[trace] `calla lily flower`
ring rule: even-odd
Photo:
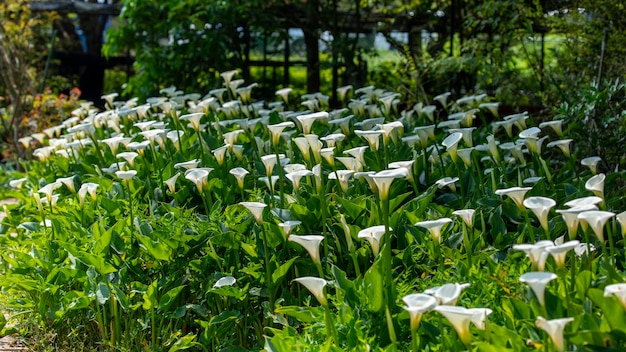
[[[453,306],[443,306],[439,305],[433,309],[442,314],[449,321],[456,331],[458,336],[465,345],[469,346],[471,343],[470,324],[474,315],[474,313],[468,309],[463,307]]]
[[[456,132],[451,134],[447,137],[447,138],[443,140],[442,145],[445,146],[453,161],[454,162],[458,161],[457,160],[457,150],[458,144],[461,140],[463,138],[463,134],[460,132]]]
[[[440,179],[435,182],[439,189],[441,189],[445,187],[449,187],[452,192],[456,192],[456,187],[455,183],[460,180],[459,179],[458,177],[451,178],[453,177],[445,177],[441,179]]]
[[[135,152],[121,152],[123,153],[119,153],[115,156],[118,158],[123,158],[127,162],[130,167],[134,167],[134,160],[139,154]]]
[[[365,131],[361,130],[355,130],[354,133],[358,136],[363,138],[367,141],[369,145],[371,150],[375,152],[378,151],[380,142],[380,136],[384,134],[384,131],[380,130],[369,130]]]
[[[554,242],[547,240],[543,240],[533,244],[519,244],[513,245],[512,249],[522,251],[526,253],[527,257],[531,260],[532,266],[534,270],[542,271],[544,270],[546,261],[549,254],[546,250],[546,248],[554,246]]]
[[[243,189],[244,185],[244,181],[245,175],[249,174],[249,172],[245,169],[241,167],[237,167],[230,170],[229,169],[229,173],[235,177],[237,181],[238,185],[240,189]]]
[[[305,169],[294,170],[294,171],[285,174],[286,178],[292,182],[294,189],[294,191],[298,191],[300,187],[300,181],[302,177],[313,175],[313,172],[305,168]]]
[[[548,216],[550,209],[556,205],[556,203],[553,199],[545,197],[535,196],[537,197],[530,197],[524,200],[523,203],[524,206],[532,211],[537,217],[541,225],[545,231],[548,231]]]
[[[116,171],[115,173],[117,177],[124,181],[128,181],[134,177],[136,176],[137,172],[136,170],[130,170],[126,171]]]
[[[306,287],[315,297],[322,306],[327,306],[328,304],[327,300],[324,294],[324,288],[327,284],[327,280],[320,278],[306,276],[308,277],[300,277],[293,280],[299,283]]]
[[[310,134],[312,125],[316,120],[321,119],[326,119],[328,118],[328,114],[329,113],[321,111],[323,112],[318,112],[309,114],[305,114],[297,116],[296,118],[300,123],[302,127],[303,135]]]
[[[22,189],[23,184],[27,181],[27,179],[26,177],[18,179],[9,181],[9,186],[13,188],[15,188],[19,190]]]
[[[559,148],[563,153],[566,157],[570,157],[571,153],[570,148],[571,150],[570,146],[573,141],[572,139],[563,139],[565,140],[561,140],[553,141],[547,144],[547,147],[551,147],[555,146]]]
[[[268,125],[267,127],[271,134],[272,142],[273,145],[278,145],[280,138],[281,134],[285,128],[292,127],[296,126],[293,122],[289,121],[286,122],[284,122],[272,125]]]
[[[492,310],[488,308],[469,308],[471,309],[467,309],[472,313],[472,317],[471,321],[477,328],[481,330],[485,330],[486,326],[487,317],[492,313]]]
[[[595,196],[589,196],[587,197],[577,198],[567,202],[564,205],[571,208],[584,207],[600,204],[603,200],[602,198]]]
[[[262,176],[264,177],[259,177],[258,180],[263,181],[268,188],[268,189],[273,190],[277,189],[276,188],[275,185],[278,180],[279,180],[279,176]]]
[[[167,186],[170,192],[173,193],[175,192],[176,188],[176,181],[177,179],[180,175],[180,173],[177,173],[165,181],[164,182]]]
[[[231,286],[235,284],[237,280],[233,277],[231,276],[227,276],[220,278],[213,286],[214,290],[216,288],[220,288],[226,286]]]
[[[285,87],[285,88],[280,89],[275,92],[275,95],[280,97],[287,105],[289,100],[289,95],[293,90],[293,89],[289,87]]]
[[[173,166],[176,168],[183,168],[187,170],[193,169],[197,167],[200,162],[198,159],[195,159],[190,161],[178,163],[177,163]]]
[[[432,296],[436,299],[438,304],[441,305],[455,306],[458,299],[460,295],[464,289],[470,286],[469,282],[464,284],[453,283],[448,283],[441,286],[434,287],[426,290],[423,292]]]
[[[365,164],[364,154],[368,147],[364,146],[359,146],[361,147],[357,147],[349,149],[344,151],[344,154],[347,154],[355,158],[361,165],[365,165],[366,163]],[[350,168],[350,166],[346,164],[346,167]]]
[[[87,182],[82,184],[77,193],[78,195],[81,208],[82,208],[84,204],[85,197],[88,193],[89,194],[94,202],[96,199],[97,193],[96,195],[96,190],[99,186],[99,185],[95,183],[91,183]]]
[[[311,160],[310,155],[310,146],[308,141],[307,138],[303,137],[298,137],[293,139],[293,140],[300,151],[303,157],[308,164]]]
[[[598,163],[602,160],[600,157],[596,156],[591,156],[593,157],[588,157],[581,160],[581,165],[586,166],[590,169],[591,172],[594,176],[597,172],[597,167]]]
[[[457,210],[451,213],[454,215],[456,215],[460,217],[470,229],[471,228],[473,227],[474,216],[475,210],[473,209],[463,209],[461,210]]]
[[[242,205],[248,209],[256,220],[257,224],[262,225],[263,223],[263,211],[267,205],[267,204],[259,202],[241,202],[238,204]]]
[[[317,264],[321,264],[320,254],[319,250],[319,246],[324,237],[320,235],[291,235],[288,240],[292,242],[296,242],[306,249],[313,261]]]
[[[328,175],[328,179],[335,179],[338,181],[343,192],[347,192],[349,185],[349,181],[351,177],[355,172],[352,170],[337,170],[333,172],[332,172]]]
[[[586,222],[592,229],[594,233],[601,242],[604,242],[604,226],[609,219],[615,216],[615,214],[611,212],[606,211],[592,210],[593,211],[588,211],[578,214],[578,219]]]
[[[389,196],[389,190],[394,179],[399,178],[405,178],[408,176],[408,172],[404,169],[392,169],[388,170],[384,170],[370,176],[373,178],[379,192],[379,196],[380,200],[387,200]]]
[[[202,193],[203,189],[207,183],[208,176],[210,171],[203,169],[192,169],[185,172],[185,178],[193,182],[196,186],[199,193]]]
[[[279,227],[283,229],[285,236],[285,238],[289,238],[293,229],[301,224],[301,221],[295,220],[289,220],[278,224]]]
[[[626,309],[626,283],[617,283],[615,284],[611,284],[606,286],[604,290],[604,297],[606,297],[615,296],[618,300],[624,309]]]
[[[71,192],[74,193],[76,192],[74,184],[74,178],[72,175],[71,177],[59,178],[55,182],[63,185]]]
[[[616,215],[616,218],[618,222],[619,222],[621,227],[621,231],[622,237],[626,237],[626,211],[625,211]]]
[[[363,238],[367,239],[370,243],[374,256],[377,256],[379,252],[381,238],[385,235],[385,225],[378,225],[376,226],[372,226],[359,231],[358,238]]]
[[[523,201],[526,194],[532,187],[512,187],[505,189],[499,189],[495,191],[495,194],[503,196],[507,196],[513,200],[519,209],[524,209]]]
[[[437,101],[438,102],[446,109],[447,109],[448,103],[448,97],[452,94],[449,92],[445,92],[434,97],[433,100]]]
[[[605,175],[602,173],[595,175],[588,180],[585,184],[585,188],[589,191],[593,192],[594,195],[600,198],[604,199],[604,189]]]
[[[561,244],[557,244],[551,247],[546,247],[544,250],[551,254],[555,261],[555,262],[559,268],[565,268],[565,261],[567,253],[577,247],[581,243],[577,240],[573,240]]]
[[[563,120],[554,120],[550,121],[546,121],[539,124],[539,128],[543,128],[548,127],[552,128],[556,133],[558,136],[562,136],[562,126]]]
[[[538,300],[541,305],[545,307],[545,289],[548,283],[553,280],[557,278],[556,274],[548,272],[529,272],[522,275],[519,279],[520,282],[523,282],[528,284],[534,293]]]
[[[191,126],[194,131],[199,131],[201,127],[201,120],[205,113],[201,112],[199,113],[194,113],[182,115],[179,119],[182,121],[189,121],[189,125]]]
[[[431,296],[426,294],[417,293],[404,296],[402,299],[406,306],[402,307],[410,314],[410,326],[412,331],[416,331],[421,321],[422,316],[427,312],[433,309],[437,306],[437,302],[435,298]]]
[[[426,228],[429,232],[433,238],[434,242],[437,244],[441,244],[441,236],[442,228],[448,223],[452,222],[452,219],[448,218],[441,218],[437,220],[420,221],[422,222],[415,223],[415,226]]]
[[[543,330],[549,335],[551,339],[558,351],[565,351],[563,332],[566,324],[574,320],[574,318],[566,318],[547,320],[539,315],[535,323],[537,327]]]

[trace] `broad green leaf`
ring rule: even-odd
[[[157,287],[158,281],[154,280],[148,287],[146,291],[143,295],[143,309],[145,310],[149,310],[158,308],[157,291]]]
[[[97,291],[96,292],[96,296],[98,303],[102,305],[106,303],[110,297],[110,291],[108,287],[105,283],[101,282],[98,285]]]
[[[275,308],[275,313],[283,314],[305,323],[312,323],[322,321],[324,320],[323,313],[321,307],[309,307],[287,306]]]
[[[162,242],[157,241],[153,241],[150,237],[138,234],[135,234],[141,245],[154,259],[158,260],[167,261],[171,260],[172,252],[171,248],[170,248]]]
[[[159,302],[159,304],[158,308],[160,312],[168,312],[175,299],[186,286],[185,285],[181,285],[170,290],[163,294]]]
[[[294,262],[297,258],[298,257],[294,257],[278,267],[272,274],[272,281],[275,285],[276,284],[286,275]]]
[[[383,280],[381,260],[376,260],[371,267],[364,275],[362,290],[363,290],[364,296],[368,298],[367,305],[369,310],[377,312],[381,310],[384,304],[383,293]]]

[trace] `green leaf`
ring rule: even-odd
[[[172,251],[167,245],[162,242],[152,240],[150,237],[138,234],[135,234],[141,245],[154,259],[158,260],[167,261],[171,260],[172,255]]]
[[[278,267],[272,274],[272,281],[275,285],[276,284],[287,274],[294,261],[298,258],[294,257]]]
[[[153,281],[148,287],[146,291],[143,295],[144,302],[143,303],[143,309],[145,310],[156,309],[157,307],[158,302],[157,297],[157,286],[158,282],[157,281]]]
[[[191,348],[194,347],[198,347],[202,345],[195,341],[197,337],[196,334],[195,334],[190,333],[178,339],[172,346],[169,350],[169,352],[174,352],[182,350],[186,350]]]
[[[381,310],[384,304],[383,293],[383,280],[381,260],[376,260],[368,271],[364,275],[362,291],[367,299],[368,297],[367,304],[369,310],[377,312]]]
[[[114,296],[122,309],[122,310],[126,311],[128,309],[129,305],[128,297],[124,294],[124,292],[119,289],[116,285],[112,285],[113,293]]]
[[[106,303],[110,297],[110,291],[108,287],[105,283],[101,282],[98,285],[97,291],[96,292],[96,296],[98,303],[102,305]]]
[[[346,273],[337,267],[333,265],[332,268],[332,272],[335,279],[336,284],[339,288],[345,292],[345,302],[351,306],[358,306],[360,303],[360,299],[356,290],[355,284],[346,277]]]
[[[600,307],[611,329],[626,331],[626,313],[621,305],[615,297],[604,297],[604,291],[596,288],[592,288],[588,290],[588,296],[594,304]]]
[[[181,285],[181,286],[176,287],[166,292],[160,299],[158,308],[160,312],[165,312],[169,311],[170,308],[176,298],[180,293],[186,286],[185,285]]]
[[[323,312],[321,307],[310,307],[288,306],[283,306],[275,309],[275,313],[283,314],[293,318],[301,322],[307,323],[311,323],[318,322],[323,320]]]
[[[588,270],[579,272],[576,276],[576,296],[582,300],[586,297],[588,289],[590,288],[592,277],[592,273]]]

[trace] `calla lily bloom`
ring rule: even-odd
[[[587,207],[587,206],[600,204],[603,201],[602,198],[595,196],[589,196],[587,197],[577,198],[564,203],[565,206],[572,208],[583,207]]]
[[[426,294],[417,293],[404,296],[402,299],[406,306],[402,307],[410,314],[410,326],[412,331],[416,331],[421,321],[423,314],[433,309],[437,306],[437,302],[435,298],[431,296]]]
[[[441,244],[441,236],[442,228],[448,223],[452,222],[452,219],[448,218],[441,218],[437,220],[420,221],[422,222],[415,223],[415,226],[426,228],[429,232],[433,238],[434,242],[437,244]]]
[[[72,175],[71,177],[59,178],[55,181],[60,184],[65,185],[65,187],[73,193],[75,193],[76,192],[74,184],[74,178]]]
[[[319,246],[324,237],[320,235],[291,235],[288,240],[292,242],[296,242],[306,249],[313,261],[317,264],[321,264],[320,254],[319,250]]]
[[[460,132],[454,132],[447,137],[443,140],[442,145],[447,148],[446,149],[450,155],[453,161],[456,162],[457,158],[457,150],[458,144],[461,140],[463,138],[463,134]]]
[[[328,118],[328,114],[329,113],[321,111],[323,112],[318,112],[309,114],[305,114],[297,116],[296,118],[300,123],[302,127],[303,135],[310,134],[312,125],[316,120],[321,119],[326,119]]]
[[[492,310],[488,308],[470,308],[469,311],[473,314],[472,317],[471,321],[477,328],[481,330],[485,330],[486,326],[487,317],[492,313]]]
[[[297,192],[299,190],[300,186],[300,181],[302,177],[313,175],[313,172],[305,168],[305,169],[294,170],[294,171],[285,174],[286,178],[292,182],[294,190]]]
[[[449,187],[452,192],[456,192],[456,187],[455,183],[460,180],[459,179],[458,177],[451,178],[453,177],[445,177],[441,179],[440,179],[435,182],[439,189],[441,189],[445,187]]]
[[[389,190],[394,179],[399,178],[405,178],[408,176],[408,172],[404,169],[391,169],[389,170],[384,170],[372,175],[371,176],[376,184],[379,192],[379,196],[380,200],[387,200],[389,196]]]
[[[547,320],[539,315],[535,323],[537,327],[543,330],[549,335],[557,350],[561,352],[565,350],[563,332],[566,324],[573,321],[575,319],[570,317],[566,318]]]
[[[548,283],[553,280],[557,278],[556,274],[548,272],[529,272],[522,275],[519,279],[520,282],[523,282],[528,284],[534,293],[539,302],[543,306],[545,306],[545,289]]]
[[[85,197],[88,193],[89,194],[94,202],[96,199],[97,193],[96,195],[96,190],[99,186],[99,185],[95,183],[91,183],[87,182],[82,184],[77,193],[79,198],[79,200],[81,207],[82,208],[84,204]]]
[[[532,266],[534,270],[543,271],[545,267],[545,264],[549,254],[546,250],[546,248],[554,246],[554,242],[547,240],[543,240],[533,244],[517,244],[513,245],[512,249],[522,251],[526,253],[527,257],[531,260]]]
[[[512,187],[505,189],[499,189],[495,191],[495,195],[505,196],[505,195],[512,199],[518,207],[520,209],[524,209],[523,201],[526,194],[532,187]]]
[[[551,247],[546,247],[544,250],[551,254],[555,262],[559,268],[565,268],[565,261],[567,253],[577,247],[581,243],[577,240],[573,240],[561,244],[557,244]]]
[[[242,205],[248,209],[256,220],[257,224],[262,225],[263,223],[263,211],[267,205],[267,204],[259,202],[241,202],[238,204]]]
[[[367,141],[369,145],[371,150],[375,152],[378,151],[380,142],[380,136],[384,134],[384,131],[380,130],[369,130],[365,131],[361,130],[355,130],[354,133],[358,136],[363,138]]]
[[[201,123],[200,122],[205,113],[201,112],[199,113],[194,113],[182,115],[179,119],[182,121],[189,121],[189,125],[191,126],[194,131],[199,131],[201,127]]]
[[[244,181],[245,175],[246,175],[250,173],[245,169],[241,167],[235,167],[237,168],[230,169],[229,172],[232,175],[236,178],[238,185],[242,190],[244,186]]]
[[[602,160],[600,157],[596,156],[591,156],[593,157],[588,157],[581,160],[581,165],[586,166],[590,169],[591,173],[595,175],[597,172],[597,167],[598,163]]]
[[[448,283],[441,286],[434,287],[426,290],[425,289],[424,293],[433,296],[437,301],[439,305],[455,306],[458,299],[460,295],[464,289],[470,286],[469,282],[464,284],[453,283]]]
[[[601,242],[604,242],[604,226],[609,219],[615,216],[615,214],[611,212],[606,211],[592,210],[593,211],[588,211],[578,214],[578,219],[586,222],[592,229],[594,233]]]
[[[290,121],[285,121],[287,122],[284,122],[272,125],[268,125],[267,127],[271,134],[272,142],[273,145],[278,145],[280,138],[281,134],[285,128],[292,127],[296,126],[295,125],[294,123]]]
[[[550,121],[546,121],[539,124],[539,128],[543,128],[548,127],[552,128],[556,133],[559,136],[563,135],[562,134],[562,126],[563,120],[554,120]]]
[[[115,156],[118,158],[123,158],[127,162],[130,167],[134,167],[134,160],[139,154],[135,152],[121,152],[123,153],[119,153]]]
[[[27,181],[27,179],[26,177],[18,179],[9,181],[9,186],[13,188],[15,188],[19,190],[22,189],[23,184]]]
[[[588,180],[585,184],[585,188],[590,191],[596,196],[600,198],[604,199],[604,189],[605,175],[602,173],[595,175]]]
[[[530,197],[524,200],[523,203],[524,206],[532,211],[537,217],[541,225],[545,231],[548,231],[548,216],[550,209],[556,205],[556,203],[553,199],[545,197],[536,196],[534,197]]]
[[[374,256],[377,256],[379,252],[381,238],[385,235],[385,225],[378,225],[376,226],[372,226],[359,231],[358,238],[363,238],[367,239],[370,243]]]
[[[173,193],[175,192],[176,188],[176,181],[177,179],[180,175],[180,173],[177,173],[165,181],[164,182],[167,186],[170,192]]]
[[[237,280],[234,277],[230,276],[226,276],[221,278],[213,285],[213,288],[218,288],[226,286],[231,286],[235,284]]]
[[[475,210],[473,209],[460,209],[462,210],[457,210],[451,213],[454,215],[456,215],[460,217],[470,229],[471,228],[473,227],[473,223]]]
[[[308,277],[300,277],[293,280],[299,283],[306,287],[315,297],[322,306],[327,306],[328,304],[327,300],[324,294],[324,288],[327,284],[327,280],[320,278],[306,276]]]
[[[178,163],[177,163],[173,166],[176,168],[183,168],[187,170],[193,169],[197,167],[200,162],[198,159],[195,159],[190,161]]]
[[[115,173],[117,177],[124,181],[128,181],[134,177],[136,176],[137,172],[136,170],[130,170],[126,171],[116,171]]]
[[[626,309],[626,283],[617,283],[615,284],[611,284],[606,286],[604,290],[604,296],[606,297],[615,296],[618,300],[624,309]]]
[[[454,328],[462,342],[468,347],[471,343],[470,324],[474,315],[474,313],[468,309],[463,307],[453,306],[443,306],[439,305],[433,309],[442,314],[451,324]]]
[[[361,147],[357,147],[349,149],[344,151],[344,154],[347,154],[355,158],[361,165],[365,165],[365,163],[364,154],[368,147],[364,146],[359,146]],[[350,166],[346,164],[346,167],[350,168]]]
[[[202,193],[204,187],[205,187],[209,173],[209,171],[205,169],[190,169],[192,170],[187,170],[185,173],[185,178],[188,180],[193,181],[196,186],[199,193]]]
[[[566,157],[570,157],[571,153],[570,148],[571,150],[570,146],[573,141],[572,139],[563,139],[565,140],[561,140],[553,141],[547,144],[547,147],[551,147],[555,146],[559,148],[563,153]]]
[[[626,237],[626,211],[625,211],[616,215],[616,218],[618,222],[619,222],[621,227],[621,231],[622,237]]]
[[[351,177],[355,172],[352,170],[337,170],[333,172],[332,172],[328,175],[328,179],[335,179],[338,181],[343,192],[347,192],[349,185],[349,181]]]
[[[293,229],[301,224],[301,221],[295,220],[289,220],[278,224],[279,227],[283,229],[285,236],[285,238],[289,238]]]

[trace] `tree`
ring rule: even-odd
[[[0,61],[0,92],[8,98],[4,103],[5,107],[0,112],[2,123],[0,130],[0,136],[5,143],[12,144],[15,150],[19,150],[18,143],[20,125],[25,111],[29,109],[29,100],[35,92],[36,72],[36,66],[41,63],[46,53],[43,49],[44,45],[42,41],[45,30],[52,21],[54,14],[50,13],[44,16],[35,16],[31,13],[27,2],[23,0],[5,0],[0,3]]]

